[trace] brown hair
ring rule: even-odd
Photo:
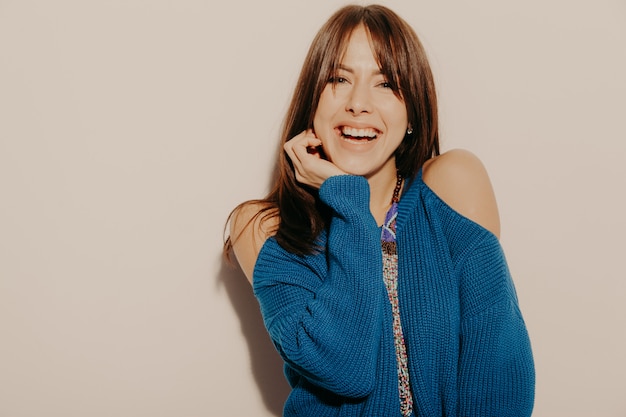
[[[425,161],[439,153],[437,102],[434,82],[425,51],[413,29],[401,18],[388,8],[379,5],[361,6],[352,5],[343,7],[330,17],[314,38],[304,62],[284,123],[281,138],[281,145],[303,131],[313,127],[313,121],[322,91],[337,70],[351,34],[359,25],[363,25],[369,34],[374,54],[383,74],[390,83],[394,91],[405,103],[412,133],[406,135],[395,154],[397,169],[404,178],[413,178]],[[274,216],[280,216],[275,236],[278,243],[289,252],[304,255],[314,252],[316,239],[328,223],[330,213],[317,196],[317,191],[296,182],[293,166],[281,146],[278,157],[276,175],[272,189],[264,199],[245,202],[236,207],[229,218],[243,206],[252,203],[262,203],[263,207],[252,220],[261,215],[261,221]],[[224,250],[227,255],[236,236],[226,239]]]

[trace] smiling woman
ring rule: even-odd
[[[393,89],[392,84],[382,72],[372,51],[370,38],[364,26],[360,25],[352,33],[339,67],[322,92],[314,119],[314,132],[319,139],[329,161],[346,173],[364,176],[370,180],[382,176],[387,176],[386,190],[395,179],[396,171],[394,153],[408,132],[408,120],[406,107],[398,89]]]
[[[436,94],[428,59],[414,31],[389,8],[375,6],[348,6],[335,13],[320,30],[308,52],[287,116],[282,136],[284,150],[278,157],[280,171],[273,188],[265,199],[246,202],[237,207],[231,216],[231,236],[224,245],[226,254],[233,250],[258,299],[266,328],[285,363],[285,374],[293,390],[285,405],[284,415],[344,416],[401,415],[530,416],[534,399],[534,369],[529,340],[500,243],[498,212],[489,179],[480,161],[467,151],[451,151],[439,156]]]

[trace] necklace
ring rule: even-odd
[[[403,181],[403,179],[398,170],[397,175],[397,179],[392,198],[391,203],[398,203],[399,201],[399,195],[402,187]]]
[[[397,215],[397,207],[399,202],[400,192],[402,188],[403,179],[399,172],[397,174],[397,179],[391,201],[391,206],[386,214],[386,216],[382,228],[382,234],[381,239],[383,243],[383,246],[390,246],[386,243],[393,243],[395,247],[395,220]]]

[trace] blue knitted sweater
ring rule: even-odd
[[[416,416],[471,416],[482,417],[530,416],[534,399],[534,368],[529,338],[519,309],[515,291],[500,244],[493,234],[450,208],[422,181],[421,172],[406,188],[400,200],[397,219],[398,285],[401,319],[409,361],[410,378]],[[401,416],[391,309],[382,277],[381,232],[369,210],[369,185],[363,177],[345,175],[332,177],[324,182],[319,191],[320,198],[334,213],[328,230],[319,237],[319,243],[324,250],[314,255],[300,256],[287,252],[271,237],[264,243],[254,269],[254,292],[259,302],[265,325],[275,346],[285,362],[285,374],[293,389],[284,407],[284,416]]]

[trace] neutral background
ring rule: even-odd
[[[263,1],[165,0],[0,0],[0,417],[201,416],[278,416],[287,391],[279,361],[263,330],[256,303],[241,272],[224,264],[220,257],[224,220],[236,203],[265,194],[276,151],[277,134],[306,49],[316,30],[343,1],[270,0]],[[626,416],[626,275],[624,271],[626,214],[626,4],[623,0],[444,1],[383,1],[414,25],[430,55],[438,83],[442,115],[443,149],[466,147],[481,157],[491,174],[501,210],[504,244],[533,343],[538,377],[535,417]]]

